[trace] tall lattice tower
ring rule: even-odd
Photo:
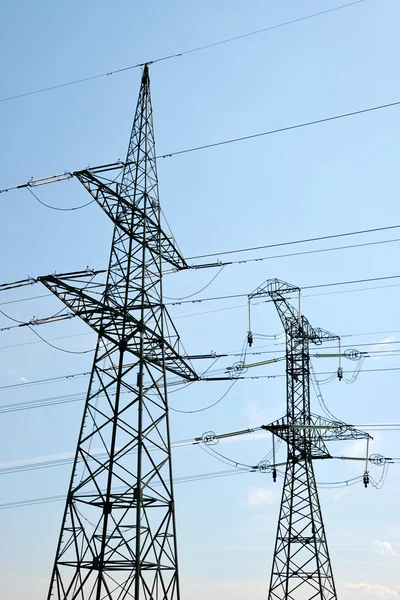
[[[321,417],[311,412],[310,399],[310,343],[319,345],[326,341],[337,340],[338,336],[319,328],[313,328],[307,319],[289,303],[286,297],[301,294],[298,287],[276,279],[267,281],[250,295],[249,299],[266,296],[274,302],[286,334],[286,377],[287,399],[286,413],[283,418],[263,428],[287,442],[287,459],[269,590],[268,600],[336,600],[337,596],[319,500],[313,465],[313,460],[333,458],[324,443],[328,441],[352,439],[369,439],[368,434],[342,422]]]
[[[186,269],[186,263],[174,242],[161,227],[149,74],[146,64],[143,74],[126,161],[122,166],[119,180],[115,181],[115,169],[110,173],[106,167],[74,173],[113,222],[114,228],[109,265],[106,272],[81,272],[39,278],[47,287],[98,334],[97,343],[70,485],[66,502],[48,597],[60,600],[125,600],[179,600],[178,572],[167,397],[167,372],[188,381],[198,378],[190,364],[182,356],[179,337],[164,306],[162,296],[162,268],[167,263],[175,269]]]

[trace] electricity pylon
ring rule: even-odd
[[[186,262],[175,244],[161,226],[149,75],[147,64],[144,69],[127,156],[117,183],[106,167],[74,173],[113,222],[114,228],[109,265],[106,273],[86,271],[39,278],[49,289],[98,334],[83,419],[62,524],[48,596],[60,600],[179,600],[179,589],[166,377],[168,372],[187,380],[197,380],[196,372],[182,356],[179,337],[164,306],[162,296],[162,266],[168,263],[178,270],[187,268]]]
[[[370,439],[369,434],[355,429],[340,421],[330,420],[312,413],[310,405],[310,360],[309,345],[337,339],[336,335],[319,328],[313,328],[307,319],[289,303],[286,297],[300,294],[300,288],[276,279],[270,279],[249,295],[249,301],[254,298],[268,296],[274,303],[286,333],[286,373],[287,405],[285,417],[263,428],[287,442],[287,458],[270,583],[268,600],[336,600],[337,596],[313,468],[313,460],[332,458],[324,442],[333,440]],[[368,483],[368,472],[364,476],[364,483]],[[273,473],[276,480],[275,467]]]

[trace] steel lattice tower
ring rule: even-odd
[[[266,282],[251,294],[249,298],[268,296],[274,303],[286,333],[286,371],[287,405],[285,417],[263,428],[287,442],[287,459],[269,590],[268,600],[336,600],[337,596],[313,468],[313,460],[332,458],[325,444],[325,441],[370,438],[369,434],[355,429],[345,423],[324,418],[312,413],[310,405],[310,366],[309,345],[337,339],[336,335],[319,328],[313,328],[307,319],[292,306],[284,296],[299,294],[301,289],[276,279]]]
[[[149,76],[147,64],[144,69],[127,156],[118,184],[106,167],[74,173],[114,223],[114,229],[108,270],[104,273],[87,271],[39,278],[47,287],[98,334],[97,342],[84,413],[48,596],[60,600],[125,600],[179,600],[179,589],[167,398],[167,372],[189,381],[198,378],[192,367],[182,356],[179,337],[163,304],[162,293],[162,266],[168,263],[178,270],[188,267],[177,247],[161,226]]]

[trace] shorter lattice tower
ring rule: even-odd
[[[310,344],[321,344],[326,341],[337,340],[338,336],[319,328],[313,328],[307,319],[289,303],[286,296],[300,295],[300,288],[276,279],[267,281],[248,296],[250,300],[266,296],[274,302],[286,334],[286,375],[287,403],[286,414],[282,419],[262,427],[287,443],[287,459],[269,590],[268,600],[336,600],[337,596],[312,461],[332,458],[326,446],[327,441],[353,439],[369,439],[370,435],[340,421],[330,420],[312,413],[310,405]],[[276,480],[276,468],[272,472]]]

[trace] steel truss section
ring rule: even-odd
[[[335,440],[369,438],[368,434],[342,422],[326,419],[312,413],[310,405],[310,343],[321,344],[325,341],[339,339],[336,335],[319,328],[313,328],[307,319],[288,302],[287,296],[293,297],[301,292],[298,287],[273,278],[266,282],[251,294],[249,298],[268,296],[274,303],[284,328],[286,336],[286,382],[287,402],[286,413],[283,418],[263,428],[272,432],[287,443],[287,459],[269,590],[268,600],[337,600],[337,596],[313,468],[313,460],[332,458],[324,442]]]
[[[98,178],[85,171],[75,174],[115,224],[107,274],[89,272],[42,277],[41,281],[77,315],[98,333],[98,337],[84,412],[47,600],[180,600],[179,588],[166,376],[169,371],[187,380],[197,380],[196,373],[189,362],[182,357],[180,340],[162,301],[162,265],[167,263],[177,270],[187,266],[173,240],[166,235],[161,225],[148,66],[145,66],[126,160],[118,185],[102,171]]]

